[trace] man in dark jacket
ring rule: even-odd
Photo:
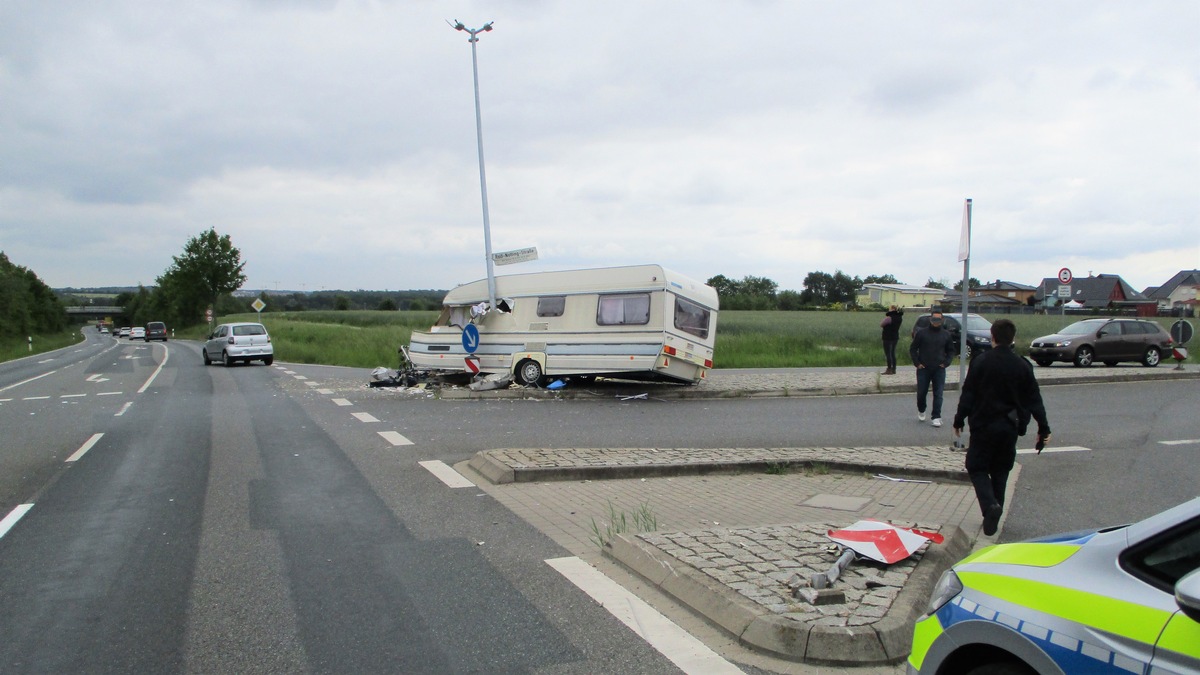
[[[928,394],[931,384],[933,391],[933,401],[931,414],[933,427],[942,426],[941,415],[946,374],[946,368],[951,364],[954,354],[953,339],[950,332],[943,329],[943,313],[934,310],[931,314],[929,326],[916,332],[910,346],[910,356],[917,369],[917,398],[918,420],[924,421]]]
[[[899,339],[899,330],[903,320],[903,309],[893,303],[881,323],[882,333],[882,340],[886,363],[886,368],[882,375],[896,375],[896,349]]]
[[[953,424],[955,436],[961,436],[964,420],[969,421],[971,431],[965,466],[974,487],[983,517],[983,532],[989,536],[995,534],[1003,509],[1007,479],[1015,463],[1017,437],[1024,434],[1031,417],[1038,422],[1038,450],[1049,440],[1051,433],[1045,409],[1031,364],[1014,352],[1015,326],[1009,319],[999,319],[991,327],[993,349],[985,352],[971,362],[961,393]]]

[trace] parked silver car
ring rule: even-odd
[[[1113,367],[1119,362],[1139,362],[1148,367],[1157,366],[1164,355],[1170,355],[1173,345],[1172,337],[1157,322],[1134,319],[1108,319],[1099,318],[1080,321],[1070,325],[1055,334],[1036,338],[1031,343],[1029,357],[1041,366],[1047,366],[1056,361],[1071,362],[1078,367],[1087,367],[1098,361]]]
[[[238,361],[250,362],[258,359],[267,365],[273,364],[273,345],[267,330],[261,323],[232,323],[218,325],[202,348],[202,354],[205,366],[219,360],[227,367]]]

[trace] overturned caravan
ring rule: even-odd
[[[429,331],[413,331],[407,355],[415,368],[458,372],[511,373],[515,382],[522,385],[542,384],[559,377],[590,378],[597,376],[694,384],[703,379],[712,365],[719,297],[713,288],[655,265],[529,273],[495,277],[497,307],[491,307],[486,279],[461,285],[446,294],[441,315]]]

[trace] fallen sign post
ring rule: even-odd
[[[864,557],[889,565],[909,557],[927,542],[941,543],[945,540],[941,534],[897,526],[880,521],[870,520],[860,520],[845,528],[826,532],[829,538],[844,548],[836,563],[826,572],[816,573],[810,576],[810,586],[817,591],[810,599],[814,605],[834,601],[828,589],[857,557]]]

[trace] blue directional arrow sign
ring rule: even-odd
[[[478,328],[473,324],[468,324],[463,331],[462,336],[462,345],[468,354],[473,354],[478,348],[480,340],[480,336]]]

